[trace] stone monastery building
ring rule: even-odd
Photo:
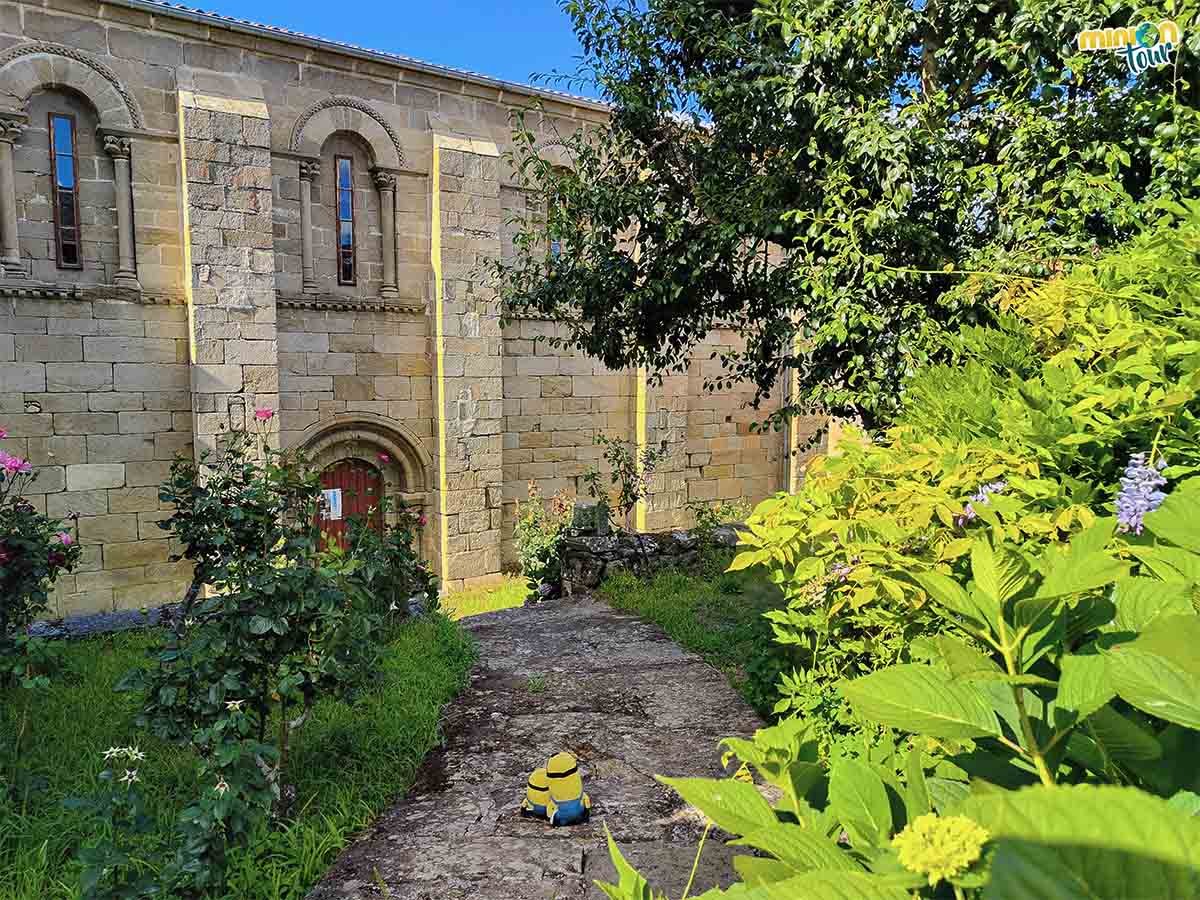
[[[449,587],[494,575],[510,562],[514,506],[534,480],[545,495],[577,489],[577,478],[601,456],[594,437],[601,432],[671,451],[633,525],[653,530],[691,523],[687,502],[740,498],[755,501],[792,482],[788,435],[751,432],[762,413],[744,405],[750,392],[709,395],[701,388],[713,349],[732,337],[715,331],[684,373],[650,386],[643,371],[614,371],[533,340],[554,331],[554,323],[527,318],[505,324],[477,264],[502,254],[526,203],[504,158],[513,108],[524,108],[552,154],[556,137],[607,117],[599,103],[149,0],[0,2],[0,421],[9,434],[1,449],[30,459],[40,470],[32,500],[57,517],[77,513],[84,561],[56,586],[57,615],[158,604],[179,598],[190,577],[158,523],[169,514],[157,494],[174,456],[211,449],[222,431],[246,426],[258,406],[279,410],[271,425],[283,447],[301,446],[323,471],[326,487],[403,497],[429,516],[423,548]]]

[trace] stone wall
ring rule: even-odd
[[[186,566],[169,562],[172,545],[157,523],[166,515],[157,493],[176,453],[191,451],[193,422],[189,384],[187,324],[185,307],[104,300],[14,298],[4,301],[0,318],[0,424],[9,432],[3,449],[32,461],[39,471],[30,499],[38,509],[65,518],[77,514],[83,557],[77,571],[58,580],[52,604],[56,613],[158,604],[182,590],[188,576]]]
[[[786,485],[793,474],[783,434],[757,434],[749,427],[779,400],[752,411],[745,391],[712,395],[702,390],[712,351],[733,341],[727,333],[712,334],[685,371],[658,383],[644,372],[618,372],[536,340],[556,333],[553,323],[524,318],[505,325],[482,268],[511,248],[515,220],[531,212],[505,158],[515,109],[543,142],[605,121],[606,111],[596,103],[139,0],[0,2],[0,425],[10,432],[1,449],[30,458],[43,469],[34,501],[55,515],[78,511],[85,562],[55,590],[57,613],[158,604],[175,599],[189,575],[156,525],[165,515],[156,493],[174,455],[211,451],[223,431],[243,426],[258,406],[280,410],[272,425],[281,446],[302,448],[320,468],[356,458],[378,467],[388,494],[420,507],[430,519],[423,547],[449,588],[484,581],[511,563],[514,512],[532,480],[544,495],[580,492],[582,474],[600,461],[599,434],[668,449],[668,457],[629,526],[660,530],[690,524],[689,503],[743,497],[753,502]],[[46,118],[53,111],[75,116],[84,267],[57,268]],[[356,283],[339,285],[334,269],[335,155],[353,157]]]
[[[664,532],[635,534],[628,532],[600,535],[572,534],[563,540],[560,551],[563,577],[562,591],[569,596],[590,592],[598,587],[605,578],[622,571],[634,572],[643,576],[667,568],[688,568],[696,563],[703,549],[700,536],[694,531],[676,529]],[[723,524],[713,529],[707,537],[713,546],[729,549],[736,547],[738,540],[737,527]]]

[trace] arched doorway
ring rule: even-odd
[[[343,523],[348,514],[346,487],[354,487],[350,473],[344,473],[344,478],[338,475],[338,466],[344,463],[363,466],[373,470],[381,482],[374,497],[388,497],[393,507],[382,519],[381,525],[394,524],[394,507],[401,502],[416,513],[431,517],[429,487],[432,462],[420,439],[399,421],[370,413],[339,414],[316,424],[288,442],[302,450],[312,468],[322,473],[322,489],[342,487]],[[433,539],[434,528],[421,529],[421,553],[428,560],[436,550]],[[360,496],[368,496],[365,491],[355,489]],[[344,534],[343,524],[335,530]]]
[[[349,519],[356,517],[367,520],[376,531],[382,531],[383,519],[381,505],[384,493],[384,484],[382,474],[378,468],[360,459],[346,458],[326,467],[321,474],[321,485],[325,501],[320,515],[319,526],[323,534],[330,537],[345,550]]]

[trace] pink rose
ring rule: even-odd
[[[68,547],[73,544],[73,538],[68,532],[64,531],[58,533],[57,536],[62,545]]]
[[[4,428],[0,427],[0,440],[7,438],[8,434]]]
[[[263,407],[255,410],[254,416],[256,420],[264,422],[271,420],[275,416],[275,412],[272,408]]]
[[[380,462],[385,464],[390,462],[391,460],[390,456],[386,453],[382,452],[378,454],[378,459]]]
[[[419,514],[417,522],[419,527],[423,527],[427,525],[427,517],[423,514]]]
[[[4,453],[0,450],[0,466],[9,476],[20,474],[29,474],[32,470],[32,465],[27,461],[18,457]]]

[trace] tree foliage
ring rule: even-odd
[[[612,104],[611,126],[560,135],[561,151],[542,153],[547,135],[528,121],[518,132],[514,163],[520,181],[538,197],[545,218],[526,223],[497,274],[510,311],[548,315],[569,323],[567,342],[617,368],[641,363],[658,372],[685,364],[687,351],[716,324],[729,324],[747,340],[744,350],[729,353],[715,387],[745,377],[766,393],[786,370],[800,376],[794,405],[860,415],[870,428],[893,419],[909,376],[927,361],[947,358],[943,338],[963,324],[992,322],[989,297],[1016,278],[1053,275],[1068,256],[1103,251],[1153,220],[1158,201],[1194,196],[1200,183],[1200,41],[1195,0],[1172,0],[1136,13],[1155,22],[1169,15],[1183,27],[1184,40],[1171,65],[1130,77],[1122,55],[1077,51],[1076,35],[1082,28],[1131,24],[1129,7],[1099,0],[762,0],[758,5],[710,0],[565,0],[584,52],[580,74]]]

